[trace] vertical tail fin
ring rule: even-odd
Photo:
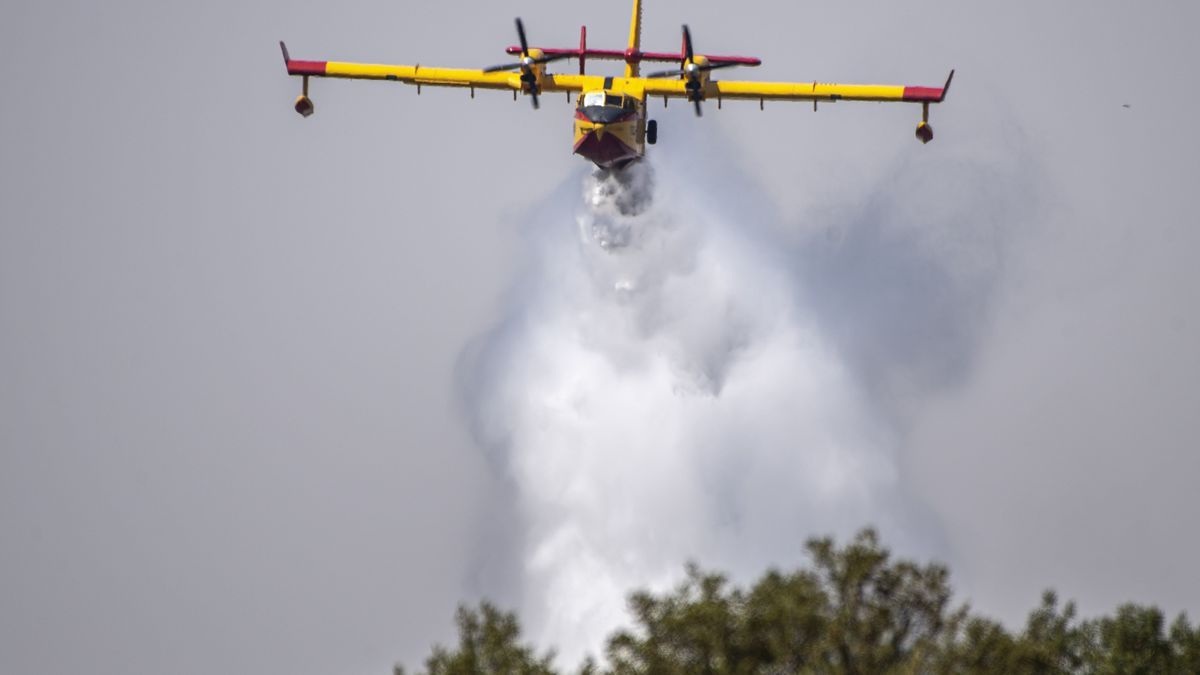
[[[639,77],[639,61],[642,13],[642,5],[641,0],[634,0],[625,71],[625,78]]]
[[[579,75],[585,75],[585,64],[587,53],[587,48],[586,37],[587,33],[586,29],[586,25],[581,26],[579,52],[578,58],[579,66]]]

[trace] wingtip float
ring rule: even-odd
[[[694,51],[690,29],[683,25],[680,52],[641,52],[641,0],[634,0],[629,42],[625,50],[598,50],[587,46],[586,26],[581,29],[579,48],[530,48],[522,20],[515,21],[520,46],[508,46],[506,53],[519,57],[517,61],[481,69],[461,69],[292,59],[282,40],[280,44],[288,75],[302,77],[302,92],[294,101],[294,110],[306,118],[316,110],[308,90],[309,78],[320,77],[395,81],[416,86],[419,94],[422,86],[469,88],[473,99],[476,89],[501,90],[528,96],[535,110],[542,94],[561,92],[575,97],[574,152],[605,168],[620,167],[644,157],[646,146],[657,143],[657,121],[648,118],[648,102],[661,96],[665,107],[672,97],[691,102],[697,117],[702,115],[702,102],[715,100],[719,109],[725,100],[757,100],[762,108],[766,101],[811,101],[816,111],[818,103],[846,100],[919,103],[923,111],[914,136],[924,144],[934,139],[929,119],[930,106],[945,101],[954,75],[953,69],[942,87],[890,85],[848,85],[813,82],[761,82],[711,79],[710,73],[718,69],[759,66],[762,60],[754,57],[701,54]],[[585,74],[585,64],[590,60],[624,61],[624,77],[608,77]],[[579,61],[579,74],[551,73],[545,69],[551,62],[573,58]],[[641,75],[640,64],[658,62],[678,64],[670,69]]]
[[[918,101],[922,103],[922,119],[918,124],[915,134],[917,139],[924,144],[929,143],[934,137],[933,129],[929,122],[929,104],[934,103],[939,103],[943,101],[948,93],[955,72],[952,68],[943,87],[939,88],[917,87],[906,87],[904,101]]]

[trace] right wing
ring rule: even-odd
[[[523,85],[520,72],[486,72],[482,70],[445,68],[416,65],[392,65],[329,61],[308,61],[291,59],[285,45],[281,43],[288,74],[293,76],[394,81],[412,85],[523,91]],[[599,88],[604,78],[592,76],[545,74],[539,84],[540,91],[581,91],[586,88]]]

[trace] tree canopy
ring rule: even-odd
[[[880,673],[961,675],[994,673],[1039,675],[1200,674],[1200,626],[1193,627],[1182,613],[1169,625],[1158,607],[1123,604],[1113,614],[1090,620],[1078,620],[1073,602],[1061,604],[1054,591],[1045,591],[1040,606],[1031,611],[1022,630],[1012,631],[953,602],[947,567],[894,558],[869,528],[841,548],[830,538],[811,539],[807,544],[811,565],[788,572],[769,570],[749,588],[739,588],[724,575],[689,563],[684,581],[666,594],[635,590],[628,599],[634,625],[617,631],[608,638],[604,667],[586,661],[577,671],[590,675],[773,675],[792,674],[871,675]],[[459,646],[452,650],[436,646],[425,664],[427,675],[557,675],[552,653],[538,654],[534,648],[521,642],[518,618],[485,602],[477,608],[461,607],[458,611]]]

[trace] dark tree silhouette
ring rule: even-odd
[[[608,639],[604,669],[589,660],[580,667],[580,673],[619,675],[768,675],[785,674],[874,675],[882,673],[966,675],[998,673],[1022,675],[1200,674],[1200,630],[1181,615],[1168,627],[1160,609],[1127,603],[1112,615],[1086,621],[1077,620],[1074,603],[1060,604],[1056,593],[1047,590],[1020,632],[1011,632],[1000,624],[954,604],[946,567],[894,559],[873,530],[865,529],[841,549],[829,538],[812,539],[806,544],[812,565],[789,572],[769,570],[747,590],[732,585],[726,576],[689,564],[684,582],[668,593],[634,592],[629,598],[634,625],[617,631]],[[552,654],[537,656],[532,646],[521,645],[517,618],[485,603],[478,609],[460,608],[457,616],[460,638],[457,650],[435,647],[425,666],[430,675],[518,674],[545,675],[555,673]]]

